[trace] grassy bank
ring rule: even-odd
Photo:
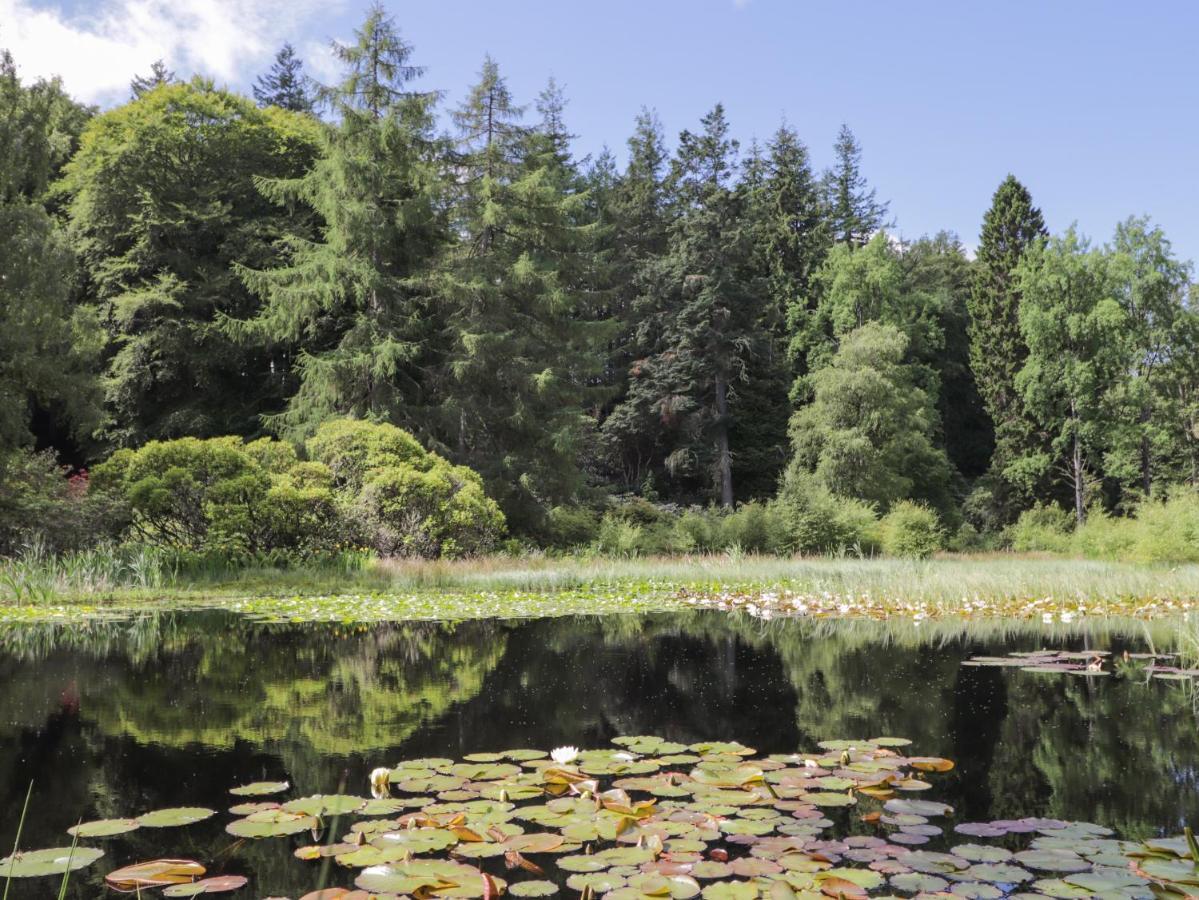
[[[587,611],[644,610],[697,605],[770,613],[771,609],[816,616],[935,617],[949,615],[1030,617],[1096,615],[1159,616],[1188,611],[1199,599],[1199,565],[1163,566],[1062,559],[1030,555],[945,556],[926,561],[883,559],[788,558],[717,554],[629,559],[585,557],[498,557],[460,561],[389,560],[309,568],[181,571],[156,567],[152,560],[26,559],[0,563],[0,607],[8,617],[75,608],[122,610],[143,607],[215,605],[254,610],[301,608],[310,612],[326,608],[329,617],[399,618],[462,617],[478,607],[499,613],[538,614],[538,609]]]

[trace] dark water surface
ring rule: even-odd
[[[1033,674],[959,665],[970,656],[1039,648],[1042,640],[969,637],[925,643],[862,627],[818,636],[802,622],[765,622],[713,613],[566,618],[516,622],[410,623],[361,627],[259,624],[216,612],[159,615],[121,624],[20,628],[0,633],[0,857],[10,849],[27,786],[34,781],[34,798],[21,843],[24,849],[70,845],[65,829],[83,819],[125,817],[164,807],[194,805],[218,809],[218,817],[184,829],[143,829],[102,843],[106,858],[73,876],[69,897],[100,896],[103,874],[119,865],[162,856],[191,857],[223,871],[252,877],[242,896],[298,896],[314,888],[318,867],[292,859],[291,851],[311,838],[281,838],[238,845],[224,833],[232,786],[258,780],[290,780],[294,796],[322,793],[368,794],[367,772],[403,759],[525,747],[603,746],[618,735],[654,734],[676,741],[737,740],[768,753],[811,749],[819,739],[897,736],[913,739],[912,753],[955,759],[956,770],[936,777],[932,796],[957,807],[957,821],[1037,815],[1105,824],[1129,839],[1178,832],[1185,822],[1199,822],[1199,731],[1188,685]],[[10,897],[52,897],[58,888],[44,879],[15,883]],[[333,884],[351,884],[352,872],[335,871]]]

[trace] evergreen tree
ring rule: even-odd
[[[994,428],[995,437],[994,470],[1000,474],[1015,459],[1033,451],[1036,441],[1024,412],[1021,397],[1014,381],[1027,356],[1027,349],[1019,323],[1020,295],[1015,273],[1024,255],[1047,235],[1041,211],[1033,206],[1029,191],[1010,174],[995,192],[990,209],[985,214],[977,255],[969,308],[970,317],[971,367]]]
[[[408,81],[422,71],[410,63],[412,49],[401,37],[394,22],[376,5],[356,33],[357,43],[335,48],[347,71],[341,84],[321,90],[339,122],[320,129],[321,153],[315,165],[303,176],[259,182],[264,195],[279,205],[302,204],[312,209],[324,224],[319,239],[290,238],[286,263],[273,269],[241,269],[242,279],[264,302],[256,318],[229,326],[246,341],[297,343],[303,348],[297,363],[300,384],[276,427],[305,435],[323,420],[339,414],[391,421],[428,438],[433,418],[429,371],[440,361],[442,319],[438,317],[427,278],[429,266],[447,240],[441,208],[440,148],[433,136],[433,95],[408,91]]]
[[[937,406],[943,426],[943,445],[954,467],[966,478],[977,478],[987,471],[994,445],[991,423],[976,386],[970,362],[969,317],[968,307],[972,282],[972,266],[955,234],[941,232],[931,238],[922,238],[906,246],[900,258],[903,275],[903,291],[908,296],[923,296],[930,308],[939,311],[939,331],[943,336],[942,348],[925,361],[935,370],[939,386]]]
[[[286,42],[278,52],[269,72],[259,77],[253,87],[253,95],[259,106],[275,106],[297,112],[311,112],[314,104],[309,92],[307,77],[302,73],[302,62],[296,54],[293,46]]]
[[[733,183],[738,145],[731,137],[722,106],[718,105],[702,119],[701,133],[683,132],[671,172],[677,214],[669,229],[667,253],[656,266],[654,290],[661,293],[657,316],[661,344],[651,362],[661,415],[681,423],[683,439],[668,460],[670,469],[698,474],[708,470],[713,497],[726,508],[734,503],[731,396],[747,377],[751,360],[766,349],[761,325],[763,293],[753,270],[752,234],[745,213],[746,199]]]
[[[595,422],[586,412],[588,385],[599,379],[603,325],[586,314],[592,307],[588,289],[594,230],[585,218],[589,204],[568,151],[560,98],[543,94],[541,125],[527,129],[495,62],[488,58],[466,101],[452,115],[460,135],[455,168],[458,192],[452,213],[460,243],[446,263],[440,283],[442,302],[449,311],[449,333],[453,342],[442,388],[442,421],[447,444],[457,457],[484,475],[516,530],[537,530],[550,506],[575,500],[583,483],[579,463],[586,435]]]
[[[842,124],[835,146],[836,163],[825,175],[825,187],[834,240],[850,247],[863,246],[874,233],[887,226],[889,203],[877,201],[875,189],[870,187],[861,171],[861,149],[849,127]]]
[[[600,235],[608,266],[610,308],[617,330],[609,348],[606,381],[613,386],[613,398],[602,425],[601,437],[604,466],[623,490],[639,490],[646,480],[661,477],[663,462],[670,451],[666,428],[656,407],[658,396],[649,374],[654,370],[649,358],[659,346],[658,294],[651,289],[653,268],[666,250],[668,221],[665,177],[669,159],[660,122],[655,114],[644,109],[637,117],[633,135],[628,139],[628,161],[600,212],[605,228]]]
[[[130,85],[132,99],[138,99],[148,92],[162,85],[176,82],[175,73],[168,68],[162,59],[158,59],[152,64],[150,73],[144,76],[138,75],[131,80]]]

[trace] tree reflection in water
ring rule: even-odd
[[[938,795],[970,819],[1040,815],[1108,823],[1129,838],[1176,831],[1182,822],[1199,820],[1195,760],[1199,758],[1199,735],[1187,685],[1048,676],[960,666],[971,655],[1041,647],[1041,636],[982,629],[919,633],[864,622],[840,628],[798,621],[766,622],[714,613],[351,626],[258,624],[227,613],[152,614],[129,622],[9,628],[0,637],[0,809],[18,808],[32,777],[36,799],[22,844],[29,847],[59,844],[67,827],[82,818],[116,817],[172,804],[229,805],[228,786],[260,778],[290,779],[301,792],[365,792],[367,771],[407,756],[452,755],[521,746],[602,745],[619,734],[658,734],[673,740],[737,739],[768,753],[809,747],[822,738],[891,735],[911,738],[920,752],[955,759],[959,767],[938,781]],[[108,844],[111,865],[163,853],[208,858],[229,845],[220,818],[173,833],[169,849],[160,836],[139,831]],[[237,849],[230,865],[253,874],[260,894],[295,894],[307,889],[283,842],[258,842]],[[1136,641],[1115,630],[1087,635],[1089,645],[1120,649]],[[88,896],[108,864],[75,882],[76,896]],[[14,821],[0,824],[0,845],[13,839]]]

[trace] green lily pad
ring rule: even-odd
[[[281,781],[277,782],[257,782],[230,789],[230,794],[238,796],[264,796],[282,792],[288,790],[290,786],[289,782]]]
[[[367,803],[366,798],[346,795],[315,795],[309,797],[293,800],[282,805],[282,809],[288,812],[320,817],[345,815],[362,809]]]
[[[142,827],[156,828],[185,826],[204,820],[215,815],[215,811],[210,809],[197,807],[179,807],[159,810],[144,814],[137,818],[138,824]]]
[[[907,893],[935,893],[942,892],[948,889],[948,881],[933,875],[917,872],[908,872],[890,876],[889,882],[895,889]]]
[[[508,893],[520,897],[539,897],[548,896],[558,892],[558,886],[552,882],[544,880],[532,880],[509,884]]]
[[[76,871],[92,864],[104,855],[103,851],[95,848],[77,846],[18,852],[14,855],[0,859],[0,878],[24,878],[61,875],[69,871]]]
[[[211,877],[187,884],[179,884],[166,887],[163,891],[163,897],[190,897],[205,894],[224,893],[239,890],[249,882],[244,876],[229,875]]]
[[[139,822],[135,819],[109,819],[79,824],[68,829],[67,834],[83,839],[102,838],[131,832],[139,827]]]

